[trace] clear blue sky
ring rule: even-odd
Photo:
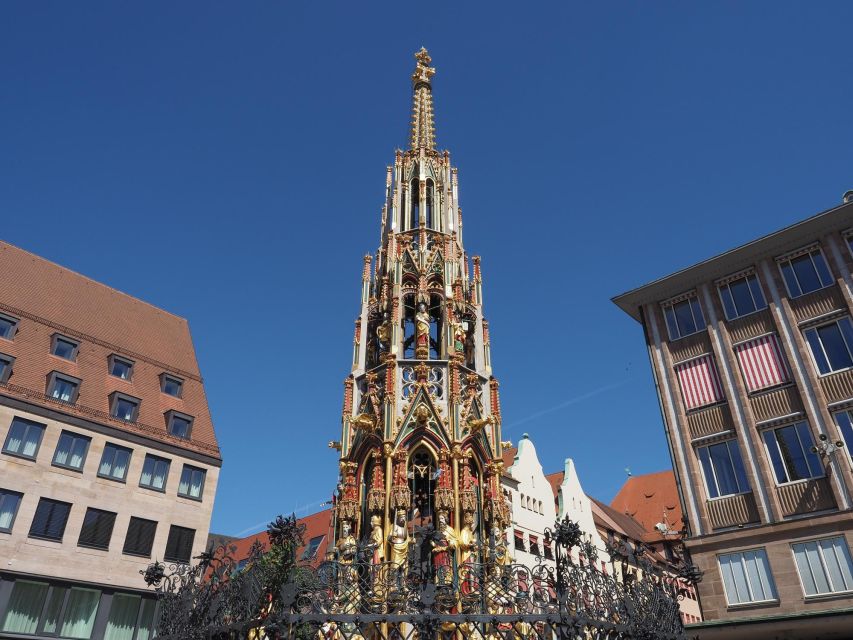
[[[486,313],[492,325],[494,371],[501,381],[505,438],[531,433],[547,472],[561,469],[564,457],[574,457],[587,492],[609,501],[627,476],[666,468],[669,460],[640,327],[609,301],[616,294],[839,203],[842,193],[853,186],[853,92],[850,39],[853,4],[787,2],[553,3],[547,8],[497,3],[163,2],[19,2],[0,5],[0,234],[2,238],[189,319],[224,459],[212,529],[229,535],[253,531],[280,512],[313,512],[336,485],[336,457],[325,444],[339,435],[343,380],[349,370],[353,321],[358,311],[361,256],[377,247],[385,168],[406,138],[414,51],[425,44],[433,56],[438,143],[451,150],[458,168],[468,251],[483,255]]]

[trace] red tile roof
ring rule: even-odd
[[[629,515],[642,524],[652,538],[658,539],[662,538],[655,527],[658,523],[665,522],[671,530],[680,530],[682,526],[682,514],[673,470],[665,471],[630,477],[611,502],[611,506],[618,511]]]
[[[0,340],[0,351],[16,358],[11,378],[6,385],[0,385],[0,393],[69,414],[219,458],[219,451],[187,321],[181,318],[0,240],[0,311],[19,320],[18,329],[12,341]],[[53,370],[82,380],[76,405],[62,403],[46,396],[47,378]],[[114,390],[141,399],[137,421],[132,424],[110,417],[109,396]],[[177,438],[167,433],[166,414],[171,409],[194,417],[190,440]],[[80,342],[77,358],[72,362],[49,354],[53,334],[60,334]],[[134,361],[132,378],[127,381],[108,375],[108,359],[113,353]],[[183,379],[182,398],[176,398],[160,392],[161,373],[169,373]]]

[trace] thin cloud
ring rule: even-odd
[[[261,522],[255,524],[235,534],[235,537],[243,537],[261,531],[276,517],[274,516]],[[323,505],[325,501],[317,501],[288,511],[296,515],[305,513],[307,511]]]
[[[531,414],[504,427],[506,429],[510,429],[534,420],[540,417],[578,403],[605,392],[623,386],[631,380],[626,379],[600,387],[571,398],[551,407]]]

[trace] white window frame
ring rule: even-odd
[[[731,321],[757,313],[768,308],[767,298],[757,274],[753,268],[747,271],[732,275],[717,282],[717,291],[724,314],[727,320]],[[749,291],[755,307],[753,311],[731,317],[728,314],[722,292],[723,287],[730,287],[730,284],[741,279],[747,280],[747,287]],[[748,280],[750,277],[754,278],[757,286],[764,300],[764,306],[759,308],[752,289],[749,285]],[[730,292],[729,293],[734,306],[734,299]]]
[[[807,594],[798,563],[795,550],[795,545],[804,545],[810,543],[816,543],[820,562],[827,583],[832,586],[831,575],[827,568],[825,559],[823,549],[819,543],[826,540],[841,540],[847,551],[847,560],[851,560],[851,554],[849,545],[845,535],[829,536],[790,543],[790,547],[794,564],[797,570],[797,573],[803,595],[806,600],[814,599],[818,599],[840,595],[853,593],[853,585],[848,589],[811,594]],[[809,570],[814,574],[811,564],[809,562]],[[853,572],[853,562],[851,562],[851,572]]]
[[[732,446],[737,447],[739,446],[737,438],[728,438],[717,442],[713,442],[695,447],[696,457],[705,485],[707,499],[711,501],[723,499],[738,495],[743,495],[748,493],[752,493],[752,489],[749,485],[745,490],[739,486],[740,483],[737,477],[737,472],[734,467],[731,451]],[[711,497],[710,488],[704,467],[699,452],[702,449],[707,449],[718,444],[726,444],[732,468],[735,472],[735,479],[738,484],[738,490],[736,493],[724,494],[719,493],[719,483],[716,476],[716,470],[711,460],[711,471],[713,475],[713,480],[718,490],[716,497]],[[744,475],[746,475],[746,468],[743,467]],[[743,466],[743,457],[741,456],[741,465]],[[746,477],[747,484],[750,478]],[[740,456],[740,451],[738,448],[738,453]]]
[[[847,315],[843,315],[829,321],[807,326],[802,329],[802,337],[811,358],[815,373],[820,377],[828,376],[853,369],[853,365],[837,369],[831,369],[825,373],[821,372],[818,362],[806,333],[813,330],[818,339],[824,358],[826,359],[827,365],[831,367],[831,364],[826,352],[823,342],[817,332],[819,328],[836,324],[840,321],[846,318],[853,324],[853,317]],[[841,335],[850,356],[853,360],[853,345],[848,345],[840,328]]]
[[[834,275],[827,260],[822,248],[818,243],[776,258],[777,265],[786,290],[789,298],[794,299],[828,288],[835,284]],[[820,254],[830,277],[830,282],[821,286],[817,289],[803,293],[798,279],[796,280],[801,292],[796,295],[790,291],[787,280],[782,269],[782,263],[789,262],[804,255],[809,255],[812,261],[813,267],[820,281],[820,274],[817,268],[814,264],[814,259],[811,254],[816,251]],[[796,274],[792,268],[792,273],[796,279]]]
[[[717,555],[716,558],[724,593],[728,607],[746,607],[766,603],[774,603],[779,601],[778,594],[766,550],[764,547],[755,547]],[[749,592],[750,600],[735,603],[731,602],[728,591],[725,586],[725,579],[723,575],[723,571],[721,559],[728,556],[739,556],[740,563],[742,568],[747,588]],[[768,589],[764,589],[775,597],[760,600],[752,599],[754,588],[749,579],[749,573],[746,568],[744,555],[751,552],[760,553],[764,556],[768,572]],[[761,585],[763,589],[765,585]]]
[[[662,312],[664,321],[670,341],[678,340],[701,332],[707,330],[707,322],[705,318],[705,312],[699,299],[698,293],[694,290],[667,300],[661,303]],[[696,327],[695,331],[676,336],[672,335],[672,329],[667,319],[667,311],[671,309],[674,317],[674,306],[683,302],[687,302]],[[702,323],[698,322],[694,312],[692,301],[694,298],[702,316]],[[675,323],[677,329],[677,318]]]
[[[797,426],[802,423],[806,425],[810,435],[812,435],[808,422],[804,420],[783,424],[761,430],[760,435],[761,440],[764,445],[770,469],[777,486],[784,486],[806,482],[826,477],[826,469],[820,463],[820,458],[818,458],[818,462],[820,469],[820,475],[810,476],[811,477],[792,480],[790,478],[791,474],[785,463],[779,442],[779,438],[775,432],[788,427],[792,427],[805,457],[806,463],[811,474],[811,466],[806,455],[814,444],[814,437],[812,437],[812,445],[805,447],[800,436]],[[781,482],[777,480],[772,458],[768,450],[765,435],[768,432],[773,432],[773,439],[783,465],[787,479],[786,481]]]

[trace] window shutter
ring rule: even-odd
[[[56,540],[62,539],[70,510],[71,504],[45,498],[41,498],[34,516],[30,531],[31,536],[46,538]]]
[[[751,392],[785,383],[790,380],[790,374],[775,334],[770,334],[745,342],[734,348],[748,389]]]
[[[78,545],[91,547],[101,549],[108,549],[113,530],[117,513],[92,508],[88,508],[84,519],[79,538]]]
[[[157,525],[157,521],[152,521],[136,517],[131,517],[123,552],[129,554],[150,557]]]
[[[712,355],[708,354],[683,363],[678,364],[675,368],[681,389],[686,410],[694,409],[721,401],[724,397]]]
[[[171,525],[169,535],[166,547],[165,558],[168,561],[172,561],[186,563],[190,561],[193,543],[195,534],[195,530],[174,525]]]

